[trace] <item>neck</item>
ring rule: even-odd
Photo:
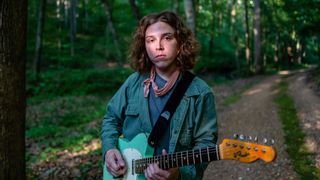
[[[134,161],[134,166],[136,174],[137,173],[143,173],[143,172],[149,165],[150,164],[158,162],[161,169],[167,169],[175,167],[179,167],[207,162],[215,161],[220,159],[219,154],[219,150],[217,146],[214,147],[209,147],[201,149],[184,151],[178,152],[172,154],[156,156],[148,158],[139,159]]]
[[[163,79],[167,81],[169,81],[173,75],[178,69],[179,68],[175,66],[171,68],[166,70],[162,70],[156,67],[155,69],[157,74],[158,75]]]

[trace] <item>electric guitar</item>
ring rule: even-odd
[[[272,162],[276,156],[275,150],[272,146],[268,146],[260,144],[246,142],[241,140],[233,139],[224,139],[222,143],[218,146],[199,149],[176,152],[172,154],[165,155],[153,156],[154,149],[147,144],[147,134],[140,133],[130,141],[119,137],[118,147],[123,157],[127,167],[127,171],[125,175],[117,179],[132,180],[139,180],[145,179],[144,175],[144,171],[150,164],[158,162],[161,169],[167,169],[175,167],[179,167],[218,160],[235,160],[246,163],[253,162],[260,159],[266,162]],[[103,173],[103,179],[105,180],[116,179],[106,169],[106,165],[104,162]]]

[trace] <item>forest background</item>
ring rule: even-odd
[[[80,0],[29,0],[28,5],[27,40],[26,86],[27,100],[26,133],[26,152],[27,174],[30,178],[41,175],[45,176],[63,170],[57,168],[57,160],[65,160],[77,157],[79,162],[77,170],[73,173],[80,176],[90,176],[96,173],[101,166],[100,126],[108,100],[132,71],[128,64],[127,52],[136,26],[140,18],[147,14],[167,10],[174,11],[181,16],[200,42],[201,52],[194,72],[207,80],[209,84],[216,84],[228,82],[238,78],[249,77],[261,74],[271,74],[282,70],[302,68],[320,64],[320,11],[320,3],[316,0],[186,0],[155,0],[151,1],[135,0],[102,0],[98,1]],[[312,75],[320,87],[320,69]],[[82,154],[91,159],[81,158]]]

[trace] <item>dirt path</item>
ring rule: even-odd
[[[244,92],[240,100],[236,103],[224,108],[219,108],[219,102],[218,105],[219,139],[219,144],[223,138],[228,138],[232,137],[234,133],[243,134],[247,136],[257,136],[260,140],[257,142],[261,143],[262,138],[274,139],[276,142],[274,146],[277,151],[277,159],[273,162],[268,164],[260,161],[250,164],[246,164],[235,161],[216,161],[211,163],[205,173],[204,179],[298,179],[297,175],[293,170],[288,155],[285,150],[282,126],[277,115],[276,107],[273,101],[277,91],[276,86],[280,80],[280,76],[271,76],[263,79],[263,80]]]
[[[288,78],[289,86],[289,93],[295,100],[295,104],[298,114],[298,116],[301,121],[301,126],[306,135],[305,142],[306,147],[308,148],[309,152],[315,153],[314,161],[317,168],[320,168],[320,100],[319,96],[315,95],[314,91],[310,88],[308,83],[306,83],[307,74],[304,72],[302,72]]]

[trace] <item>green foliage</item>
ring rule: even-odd
[[[277,104],[278,108],[278,113],[282,122],[285,135],[285,142],[287,146],[287,151],[290,157],[293,161],[293,164],[296,172],[300,175],[301,179],[311,179],[320,178],[320,176],[316,176],[316,168],[310,164],[312,164],[311,158],[313,154],[307,151],[306,147],[304,145],[304,141],[305,135],[301,129],[298,118],[296,108],[295,110],[293,99],[287,95],[288,84],[282,81],[279,85],[279,93],[275,99],[275,103]]]
[[[86,70],[74,69],[64,69],[54,70],[42,73],[39,80],[32,79],[32,74],[29,74],[28,78],[27,91],[29,97],[36,96],[46,97],[55,96],[77,95],[100,94],[112,94],[124,81],[133,70],[120,68],[116,68],[114,69],[90,69]]]

